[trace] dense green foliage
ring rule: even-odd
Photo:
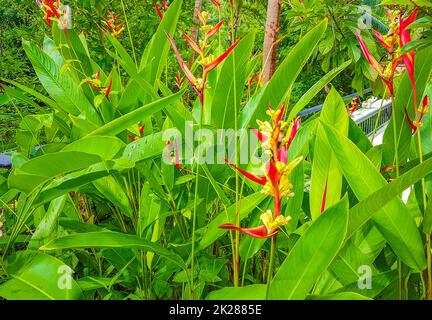
[[[12,155],[12,167],[0,171],[0,297],[6,299],[419,299],[432,298],[431,234],[432,230],[432,111],[422,104],[431,93],[432,51],[430,44],[431,6],[422,6],[408,43],[416,54],[412,67],[406,60],[394,83],[392,121],[384,132],[383,144],[375,146],[351,118],[341,95],[372,84],[376,94],[385,92],[380,73],[367,62],[371,55],[363,54],[354,32],[355,9],[361,2],[304,0],[292,3],[306,9],[283,8],[281,29],[276,73],[266,85],[260,80],[266,5],[256,1],[222,1],[221,15],[211,1],[204,2],[206,12],[201,15],[199,44],[181,36],[193,28],[193,1],[171,0],[161,20],[150,1],[71,1],[72,28],[61,28],[62,18],[44,21],[42,11],[32,3],[10,1],[1,11],[3,28],[2,55],[9,59],[1,74],[0,116],[14,131],[13,137],[2,124],[1,139]],[[243,130],[251,135],[253,127],[262,147],[254,147],[242,164],[236,156],[246,139],[235,136],[231,145],[222,144],[221,163],[199,160],[212,158],[209,149],[202,150],[202,136],[189,138],[188,131],[217,136],[220,129]],[[323,100],[323,111],[299,122],[298,112]],[[382,55],[368,29],[362,33],[375,55]],[[413,14],[413,6],[401,3],[401,14]],[[372,287],[362,276],[365,271],[371,274]],[[410,188],[407,203],[400,195]],[[416,127],[407,120],[408,116],[418,122]],[[219,18],[226,20],[218,31]],[[190,61],[194,49],[196,61]]]

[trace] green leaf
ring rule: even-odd
[[[421,238],[415,222],[404,204],[400,198],[391,201],[372,217],[374,223],[395,252],[405,264],[414,269],[420,271],[426,267],[426,262]],[[342,136],[329,126],[323,124],[328,140],[332,141],[331,147],[348,182],[355,195],[360,201],[366,198],[375,191],[381,188],[387,184],[385,179],[365,155],[350,141],[346,138]]]
[[[311,180],[310,203],[311,219],[317,219],[321,215],[323,201],[325,201],[325,208],[330,207],[340,200],[342,185],[342,172],[337,163],[337,160],[333,154],[330,147],[331,141],[327,141],[323,128],[319,124],[317,132],[313,157]],[[341,97],[333,87],[327,97],[320,115],[321,122],[333,127],[343,136],[347,136],[349,124],[348,121],[349,117],[345,107],[345,103]]]
[[[167,108],[183,94],[183,90],[177,93],[150,103],[141,107],[110,122],[90,133],[86,136],[105,135],[116,135],[127,129],[141,120],[163,109],[163,108]]]
[[[166,147],[166,141],[163,141],[163,132],[158,132],[138,139],[132,142],[127,145],[123,152],[123,157],[131,160],[136,162],[153,158],[161,155],[163,151]]]
[[[41,183],[62,174],[82,169],[101,161],[101,157],[81,152],[71,151],[66,152],[61,152],[46,154],[31,160],[25,163],[19,168],[15,169],[12,174],[9,175],[8,182],[10,188],[16,188],[28,192]],[[26,181],[21,181],[25,177],[29,179]],[[25,182],[28,184],[26,185],[20,182]]]
[[[115,232],[91,232],[87,233],[83,233],[70,235],[53,240],[38,249],[44,251],[55,250],[85,248],[129,248],[149,251],[166,258],[172,262],[183,268],[185,267],[184,261],[181,257],[160,245],[134,235]]]
[[[343,243],[347,229],[348,217],[348,199],[346,196],[342,201],[327,210],[312,224],[289,252],[287,257],[282,264],[271,282],[269,296],[272,299],[304,299],[308,294],[319,277],[327,268],[336,256]]]
[[[21,251],[7,258],[6,269],[11,279],[0,285],[0,296],[9,300],[73,300],[82,298],[82,294],[81,290],[73,278],[72,269],[59,260],[49,255],[31,251]]]
[[[262,284],[253,284],[255,285],[250,285],[242,287],[227,287],[211,292],[206,298],[206,300],[264,300],[266,293],[266,285]]]

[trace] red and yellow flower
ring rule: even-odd
[[[247,178],[263,186],[262,192],[267,195],[272,196],[274,200],[274,213],[269,210],[260,215],[260,219],[264,225],[252,228],[242,228],[233,224],[222,224],[219,228],[241,232],[256,238],[268,238],[277,235],[279,229],[290,221],[291,217],[285,217],[281,215],[281,201],[283,197],[294,197],[293,187],[290,176],[295,167],[302,161],[302,156],[288,162],[288,150],[298,131],[300,124],[300,120],[294,119],[289,123],[282,120],[284,112],[284,107],[274,110],[270,105],[267,113],[271,118],[270,122],[258,121],[259,130],[252,130],[256,135],[270,155],[270,159],[264,166],[265,172],[265,176],[259,176],[248,172],[238,167],[234,164],[226,160],[234,168]]]

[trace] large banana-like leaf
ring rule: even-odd
[[[421,237],[413,218],[400,198],[396,198],[391,201],[380,209],[372,218],[375,224],[379,230],[395,252],[405,264],[416,270],[421,271],[426,267],[426,262]],[[332,128],[322,123],[325,130],[327,137],[331,142],[331,147],[346,178],[355,195],[359,200],[363,200],[374,192],[387,184],[385,179],[366,156],[350,141],[338,133]]]

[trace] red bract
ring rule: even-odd
[[[200,97],[201,99],[202,94],[200,88],[197,87],[197,80],[190,70],[189,69],[184,61],[181,56],[175,44],[175,43],[168,33],[165,30],[165,33],[175,53],[179,65],[190,84],[196,92]]]
[[[238,167],[227,159],[225,159],[225,162],[232,166],[234,168],[247,178],[252,181],[253,181],[262,185],[265,185],[267,181],[266,177],[260,176],[255,175],[244,170]]]
[[[183,36],[186,40],[191,48],[196,52],[201,55],[202,54],[202,50],[201,49],[196,42],[191,39],[187,34],[183,33]]]
[[[174,164],[179,170],[187,172],[193,174],[192,172],[186,169],[180,165],[179,154],[179,152],[177,142],[175,139],[174,142],[168,141],[166,142],[168,154],[170,154],[173,146],[174,150]]]
[[[328,182],[328,177],[327,177],[324,190],[323,195],[321,207],[321,213],[324,212],[326,203],[327,196]]]
[[[372,29],[372,31],[375,35],[382,46],[389,52],[393,52],[394,45],[394,41],[391,42],[391,44],[388,44],[385,39],[383,35],[382,35],[377,31],[374,29]]]
[[[116,38],[124,31],[124,22],[121,23],[117,25],[117,20],[119,19],[119,15],[115,15],[112,13],[109,14],[109,19],[105,19],[101,21],[108,27],[108,28],[112,35],[113,36]]]
[[[240,39],[239,39],[227,50],[212,62],[209,64],[205,66],[204,73],[206,74],[213,70],[215,68],[224,60],[228,57],[228,56],[234,49],[239,43],[242,40]]]
[[[220,29],[224,22],[224,20],[221,20],[219,23],[206,34],[206,38],[209,39],[218,32],[219,32]]]
[[[109,99],[109,95],[111,91],[112,86],[113,82],[111,77],[109,85],[105,91],[105,96],[108,100]]]

